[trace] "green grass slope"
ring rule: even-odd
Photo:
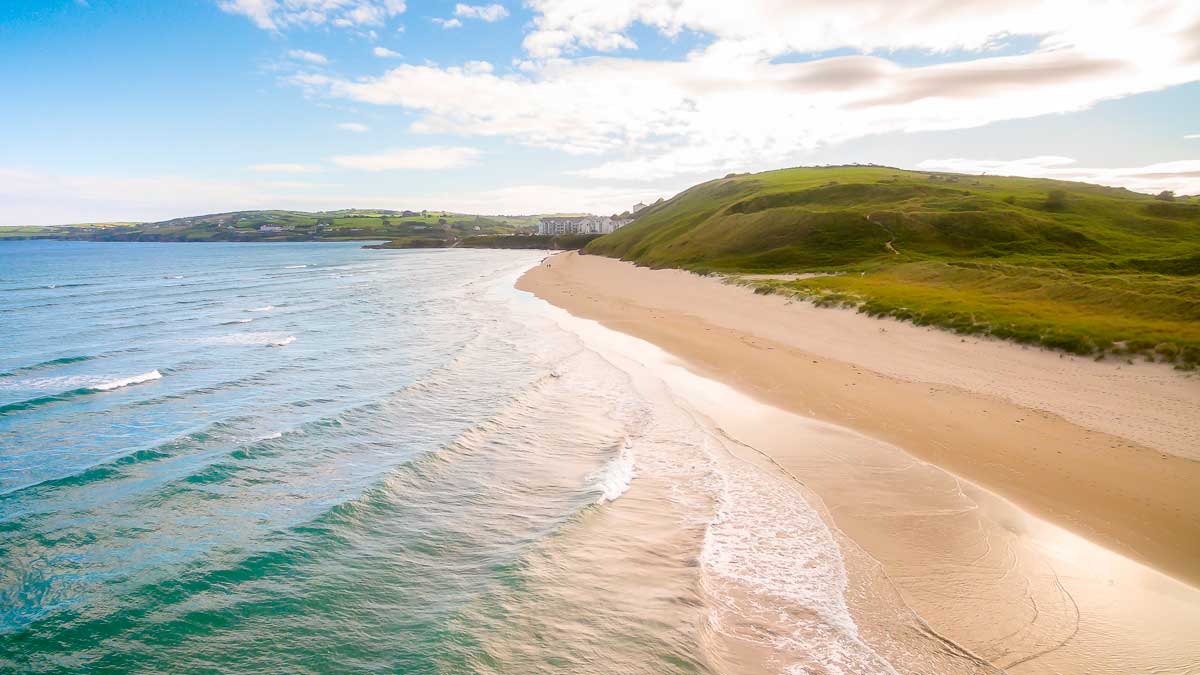
[[[973,334],[987,334],[1082,354],[1140,354],[1190,367],[1200,364],[1200,202],[1193,198],[1161,199],[1114,188],[1049,180],[905,171],[891,168],[854,166],[792,169],[731,176],[701,184],[641,213],[634,223],[588,244],[586,252],[619,257],[645,265],[738,275],[821,272],[830,274],[800,279],[742,277],[760,292],[779,292]]]

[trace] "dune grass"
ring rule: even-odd
[[[1047,180],[913,172],[881,167],[796,168],[727,178],[697,186],[641,214],[635,223],[589,244],[587,252],[621,257],[641,264],[723,274],[829,272],[833,275],[794,280],[745,279],[763,292],[791,293],[820,303],[854,306],[862,311],[973,334],[985,334],[1079,354],[1138,354],[1190,368],[1200,365],[1200,204],[1192,200],[1166,201],[1116,188]]]

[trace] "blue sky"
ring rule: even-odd
[[[1045,175],[1126,185],[1134,189],[1200,193],[1200,130],[1200,11],[1184,2],[1148,1],[1135,8],[1027,0],[962,2],[962,11],[922,12],[933,0],[809,3],[801,13],[790,3],[684,0],[669,7],[643,0],[540,0],[481,4],[387,0],[10,0],[0,5],[0,80],[7,102],[0,107],[0,225],[151,219],[245,208],[443,208],[495,214],[566,210],[615,211],[725,173],[813,163],[873,162],[902,166]]]

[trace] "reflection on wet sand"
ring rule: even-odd
[[[1119,673],[1142,672],[1196,672],[1200,666],[1200,591],[1028,514],[996,496],[879,440],[764,405],[725,385],[698,376],[658,348],[578,319],[560,320],[630,372],[651,372],[678,405],[684,405],[714,431],[733,458],[760,473],[745,476],[740,485],[756,484],[757,498],[770,501],[781,480],[824,515],[842,552],[847,576],[845,595],[860,642],[881,657],[870,670],[908,672]],[[838,641],[813,642],[820,630],[791,646],[786,639],[812,619],[813,606],[737,578],[719,574],[706,577],[709,586],[721,586],[714,614],[734,662],[759,659],[791,667],[792,672],[836,672],[837,662],[807,663],[804,654],[815,646],[834,651]],[[747,523],[740,523],[748,539],[768,542]],[[814,563],[799,561],[793,572],[801,574]],[[768,657],[753,649],[769,643]],[[774,537],[790,537],[794,532],[781,530]]]

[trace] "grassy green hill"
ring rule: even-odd
[[[963,175],[856,166],[794,169],[731,176],[699,185],[640,213],[635,223],[590,243],[586,252],[630,259],[640,264],[736,275],[759,291],[795,294],[822,304],[855,306],[863,311],[971,333],[987,334],[1083,354],[1141,354],[1190,367],[1200,364],[1200,203],[1194,198],[1161,199],[1121,189],[1041,179]],[[805,278],[748,276],[827,272]]]
[[[232,212],[187,217],[158,222],[136,223],[96,223],[43,227],[0,227],[0,239],[54,239],[108,241],[319,241],[386,239],[402,241],[412,238],[443,241],[445,246],[462,237],[492,234],[511,234],[519,230],[536,228],[537,216],[483,216],[437,211],[348,210],[309,212],[277,210]]]

